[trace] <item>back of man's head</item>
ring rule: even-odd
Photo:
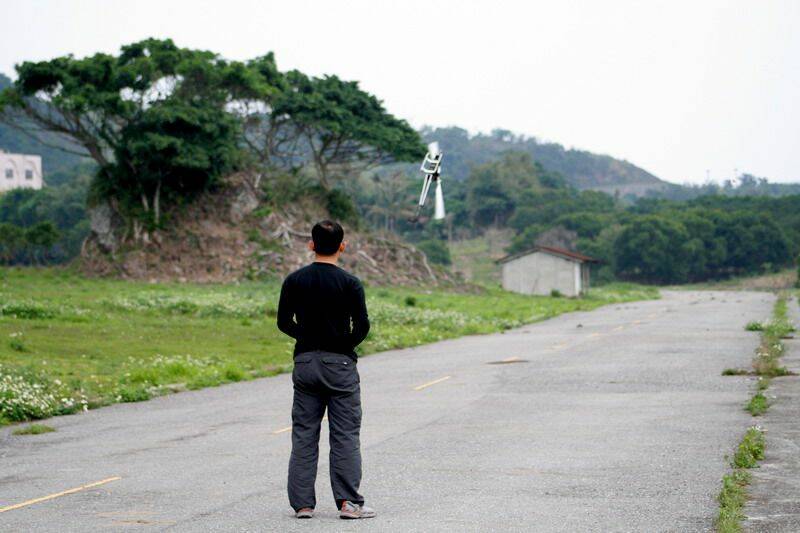
[[[338,250],[343,240],[344,234],[343,228],[339,223],[329,220],[322,220],[314,225],[312,229],[312,238],[314,246],[314,250],[318,255],[327,256],[334,255]]]

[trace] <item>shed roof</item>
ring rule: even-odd
[[[575,252],[560,248],[545,246],[534,246],[534,247],[517,253],[508,255],[498,260],[497,263],[503,263],[537,252],[541,252],[560,257],[569,260],[581,263],[599,263],[600,261],[594,258]]]

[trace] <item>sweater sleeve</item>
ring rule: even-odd
[[[352,298],[351,309],[352,330],[350,336],[352,347],[354,348],[360,344],[366,337],[370,329],[370,324],[365,299],[365,295],[363,287],[360,281],[356,280]]]
[[[287,277],[282,286],[279,301],[277,316],[277,326],[282,332],[293,338],[297,339],[299,335],[299,327],[294,318],[295,313],[291,293],[291,286],[290,279]]]

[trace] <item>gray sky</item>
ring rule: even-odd
[[[93,0],[1,0],[5,23],[0,34],[0,71],[14,77],[13,65],[24,60],[41,60],[68,53],[81,57],[98,51],[116,52],[120,45],[151,36],[172,38],[181,46],[210,49],[230,59],[246,59],[274,50],[280,69],[297,68],[311,75],[329,73],[356,80],[386,102],[387,109],[415,125],[458,125],[476,133],[498,127],[629,160],[666,180],[704,182],[707,168],[714,181],[732,177],[735,168],[776,181],[800,181],[800,31],[800,2],[794,0],[588,1],[470,1],[404,0],[312,1]]]

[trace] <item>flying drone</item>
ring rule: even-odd
[[[420,168],[424,175],[422,190],[420,195],[417,209],[413,220],[417,221],[426,201],[427,195],[432,183],[436,184],[435,188],[434,209],[434,220],[441,220],[445,218],[445,208],[440,174],[441,170],[441,162],[443,155],[439,147],[438,142],[433,142],[428,145],[428,151],[424,159]]]

